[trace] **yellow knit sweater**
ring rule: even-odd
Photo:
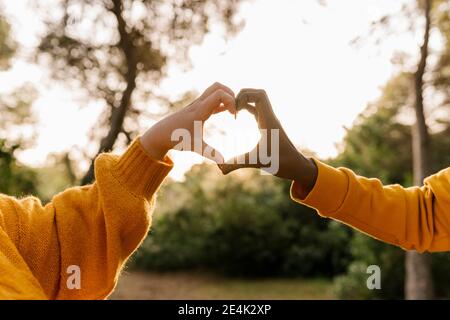
[[[291,189],[291,195],[294,200],[317,209],[320,215],[338,220],[378,239],[401,247],[405,249],[413,249],[421,252],[426,251],[450,251],[450,168],[445,169],[425,179],[424,186],[405,188],[399,185],[393,185],[383,186],[379,179],[370,179],[359,176],[347,168],[336,169],[320,162],[316,161],[318,172],[317,180],[314,187],[305,199],[301,199],[297,183],[293,183]]]
[[[57,195],[44,207],[37,198],[29,197],[20,200],[4,195],[0,195],[0,299],[104,299],[112,292],[124,262],[139,245],[146,235],[151,221],[151,211],[154,205],[153,196],[173,165],[170,159],[166,157],[163,162],[153,160],[145,151],[137,138],[121,157],[110,154],[102,154],[96,159],[95,166],[96,182],[92,185],[71,188]],[[79,290],[67,285],[68,277],[72,275],[70,266],[79,266],[80,284]]]

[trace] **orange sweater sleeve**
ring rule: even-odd
[[[121,157],[110,154],[100,154],[95,162],[95,183],[91,185],[71,188],[55,196],[49,204],[42,206],[38,198],[28,197],[20,200],[4,195],[0,195],[0,227],[15,246],[20,256],[8,256],[16,267],[26,266],[40,285],[47,298],[68,299],[102,299],[107,297],[113,290],[125,261],[140,244],[146,235],[151,222],[151,211],[154,205],[154,195],[173,165],[168,156],[162,161],[153,160],[141,146],[139,139],[136,139]],[[79,267],[80,274],[80,289],[72,289],[66,284],[72,273],[71,266]]]
[[[370,179],[358,176],[350,170],[345,168],[336,169],[325,164],[315,160],[318,170],[317,180],[314,187],[305,199],[301,199],[298,192],[298,185],[294,181],[291,187],[291,197],[296,201],[316,209],[321,216],[335,219],[351,226],[375,238],[401,247],[408,250],[427,251],[450,251],[450,167],[436,174],[426,178],[422,187],[416,187],[404,188],[399,185],[389,185],[385,186],[377,179]]]

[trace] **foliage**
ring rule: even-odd
[[[67,153],[60,154],[50,154],[47,158],[46,165],[36,169],[36,181],[41,201],[45,203],[51,200],[53,196],[62,191],[77,184],[77,177],[73,171],[71,161]]]
[[[411,131],[410,126],[400,123],[398,118],[400,111],[407,104],[410,84],[412,80],[410,73],[401,73],[388,82],[383,89],[383,94],[376,103],[370,104],[363,113],[359,115],[351,129],[347,131],[339,156],[330,162],[335,165],[349,167],[361,175],[368,177],[377,177],[385,183],[399,183],[411,185],[412,160],[411,149]]]
[[[21,87],[9,94],[3,94],[0,98],[0,112],[2,119],[0,125],[0,192],[15,196],[19,196],[36,193],[37,188],[36,179],[36,174],[32,169],[22,166],[17,160],[15,156],[15,152],[24,146],[22,135],[18,129],[30,128],[33,123],[33,117],[30,111],[31,103],[34,98],[34,89],[28,85]],[[0,71],[4,71],[10,67],[11,60],[16,52],[17,45],[13,40],[11,34],[11,27],[7,20],[0,13]]]
[[[436,14],[437,26],[442,37],[444,48],[438,53],[437,62],[433,69],[432,85],[435,90],[444,95],[444,98],[441,107],[450,107],[450,93],[448,89],[450,82],[450,7],[447,1],[440,0],[436,5]]]
[[[31,169],[21,166],[17,161],[14,155],[14,151],[18,148],[18,145],[8,145],[5,141],[0,139],[0,192],[8,195],[19,196],[30,194],[36,194],[36,173]]]
[[[411,127],[400,122],[399,115],[403,106],[408,102],[408,80],[411,75],[403,73],[390,80],[383,89],[383,95],[373,104],[369,105],[365,112],[359,116],[352,128],[348,130],[339,156],[331,162],[335,165],[351,167],[358,174],[365,176],[381,178],[385,184],[398,183],[406,186],[411,184]],[[352,261],[346,275],[338,277],[335,281],[336,295],[341,298],[351,299],[355,298],[362,299],[372,298],[399,299],[403,297],[404,279],[404,260],[405,252],[398,248],[378,241],[356,231],[351,241]],[[433,168],[439,170],[450,165],[449,156],[450,142],[447,128],[432,134]],[[433,255],[433,271],[435,278],[436,293],[441,296],[448,296],[447,285],[450,281],[448,261],[450,254]],[[380,266],[382,273],[382,289],[369,291],[366,286],[366,267],[372,264]]]
[[[0,14],[0,71],[10,68],[10,61],[16,50],[17,44],[12,40],[10,29],[11,29],[10,25],[6,19]]]
[[[348,249],[349,233],[347,229],[335,223],[320,218],[312,209],[296,204],[288,198],[288,183],[249,170],[223,177],[209,166],[204,164],[193,168],[183,183],[172,182],[165,186],[159,199],[162,204],[155,213],[157,217],[149,236],[133,261],[136,267],[151,269],[165,269],[206,268],[233,275],[246,276],[269,276],[280,275],[299,276],[334,275],[344,271],[349,261],[349,253]],[[175,195],[183,193],[188,198],[181,199],[182,204],[172,208],[164,208],[169,198],[179,200]]]
[[[129,143],[139,129],[139,118],[143,116],[150,117],[164,110],[149,108],[149,100],[159,102],[160,106],[167,105],[167,101],[158,91],[158,84],[165,75],[169,63],[180,63],[185,66],[189,65],[188,49],[193,45],[198,44],[214,25],[223,27],[228,35],[237,31],[240,25],[235,18],[239,0],[162,1],[138,0],[105,0],[101,1],[83,0],[59,0],[49,13],[46,9],[38,10],[43,14],[47,30],[38,48],[38,55],[51,71],[54,78],[86,93],[87,100],[97,100],[103,102],[107,110],[101,113],[97,128],[91,132],[92,141],[100,141],[99,152],[111,150],[119,136]],[[89,183],[93,178],[93,161],[82,183]]]

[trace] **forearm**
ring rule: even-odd
[[[163,160],[169,150],[171,149],[172,145],[170,142],[170,138],[171,134],[169,126],[167,125],[167,121],[170,125],[170,115],[163,122],[159,122],[155,124],[147,130],[144,134],[140,136],[140,143],[145,152],[155,160]]]
[[[316,164],[313,159],[306,157],[299,153],[297,157],[296,155],[293,160],[288,161],[289,165],[287,169],[288,172],[291,172],[291,176],[290,180],[297,181],[297,194],[300,199],[304,199],[310,192],[313,188],[315,184],[317,179],[318,169]]]

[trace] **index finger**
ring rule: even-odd
[[[216,82],[213,84],[204,91],[200,97],[201,101],[205,99],[219,89],[224,91],[234,97],[235,95],[235,93],[228,87],[218,82]]]
[[[208,118],[212,114],[213,114],[215,110],[219,109],[222,104],[231,114],[236,114],[236,109],[235,100],[233,96],[221,89],[219,89],[207,97],[204,101],[202,101],[200,105],[200,109],[202,114],[202,118]]]
[[[265,91],[261,89],[256,89],[244,88],[246,89],[241,89],[236,98],[238,110],[247,106],[247,108],[250,103],[254,103],[257,109],[273,110],[271,108],[270,102],[267,95]]]

